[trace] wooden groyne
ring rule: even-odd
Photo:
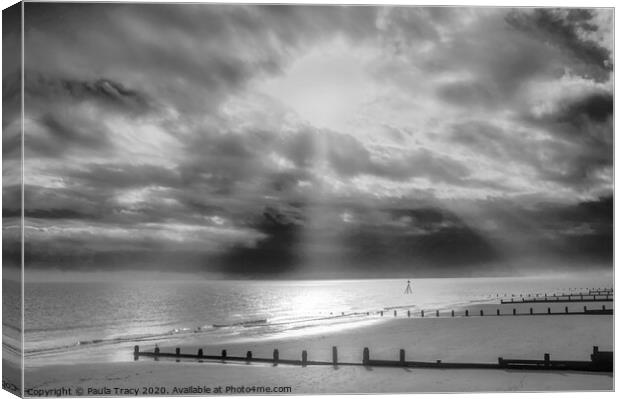
[[[596,290],[592,291],[592,290],[587,293],[590,295],[613,295],[613,289],[609,289],[611,290]]]
[[[536,293],[521,293],[517,294],[513,293],[496,293],[495,297],[505,297],[522,298],[527,297],[528,299],[534,297],[538,298],[546,296],[549,297],[553,297],[560,296],[558,297],[575,296],[579,296],[608,295],[613,296],[614,291],[613,288],[571,288],[567,291],[569,292],[563,291],[542,292]]]
[[[478,312],[470,312],[468,308],[460,313],[455,312],[454,310],[441,312],[437,310],[429,312],[428,310],[421,310],[416,314],[407,309],[406,316],[409,317],[433,318],[444,317],[473,317],[482,316],[486,317],[493,316],[538,316],[561,315],[613,315],[613,309],[608,308],[604,305],[600,308],[594,309],[583,306],[583,310],[571,310],[566,306],[561,310],[553,310],[549,306],[546,311],[539,311],[535,312],[533,307],[526,311],[517,311],[516,307],[510,311],[495,309],[495,312],[479,308]],[[518,301],[511,302],[506,303],[520,304],[525,302]],[[398,316],[397,310],[394,310],[394,317]],[[384,317],[383,310],[377,313]]]
[[[522,303],[533,303],[556,302],[609,302],[613,301],[613,294],[609,295],[583,295],[566,295],[535,297],[522,297],[517,299],[513,298],[509,300],[500,300],[501,304]]]
[[[369,347],[362,350],[362,362],[339,362],[337,346],[332,347],[332,361],[322,361],[308,360],[308,351],[302,350],[300,359],[284,359],[280,357],[278,349],[274,349],[272,358],[254,358],[251,351],[246,352],[246,356],[229,356],[226,349],[221,351],[219,355],[207,355],[201,348],[195,353],[181,353],[181,348],[176,348],[174,353],[168,352],[162,352],[156,347],[153,352],[143,352],[137,344],[134,348],[134,360],[139,360],[140,357],[147,357],[157,360],[161,358],[174,359],[178,362],[182,359],[204,362],[209,360],[219,362],[243,362],[247,364],[260,363],[304,366],[355,366],[378,367],[418,368],[459,369],[515,369],[608,372],[613,372],[613,351],[601,352],[595,345],[589,361],[577,361],[551,360],[549,354],[544,354],[543,359],[505,359],[500,357],[496,363],[443,362],[439,360],[432,362],[424,362],[407,360],[404,348],[399,350],[398,360],[371,359]]]

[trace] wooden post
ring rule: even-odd
[[[451,316],[454,317],[455,313],[454,315],[454,310],[451,311]]]
[[[197,356],[198,358],[202,358],[203,356],[203,349],[198,349]]]
[[[483,313],[483,311],[481,308],[480,312],[480,316],[481,316],[485,315]]]
[[[496,311],[498,317],[500,314],[500,310],[498,309]]]
[[[407,317],[410,317],[410,310],[408,310],[407,313]]]
[[[279,361],[279,353],[278,349],[274,349],[273,354],[273,358],[274,364],[277,364]]]
[[[568,313],[568,308],[569,307],[565,306],[565,313],[569,314]]]
[[[405,351],[404,349],[400,349],[399,358],[400,363],[404,366],[405,362]]]
[[[513,308],[513,315],[516,315],[516,310],[517,309]]]
[[[302,352],[302,367],[305,367],[307,364],[307,352],[308,351],[304,350]]]
[[[398,316],[397,315],[397,311],[395,309],[394,311],[394,317]]]
[[[548,309],[548,314],[551,314],[551,310],[549,306],[548,308],[547,311]]]
[[[180,356],[180,348],[177,347],[175,350],[175,353],[177,357]]]
[[[439,317],[439,310],[436,310],[436,317]]]
[[[338,362],[338,355],[337,348],[338,347],[334,346],[332,348],[332,362],[334,366],[337,366]]]
[[[550,365],[550,355],[547,353],[545,353],[544,356],[544,363],[545,367],[549,367]]]
[[[534,314],[533,313],[533,308],[530,308],[530,315]]]
[[[253,356],[252,357],[252,353],[251,351],[247,351],[246,355],[246,359],[247,361],[251,361]]]
[[[139,358],[139,347],[140,346],[136,345],[134,347],[134,360],[138,360]]]
[[[369,363],[369,350],[366,346],[363,351],[363,365],[368,365]]]
[[[465,310],[465,316],[469,316],[469,311],[467,310]]]
[[[421,310],[421,317],[424,317],[424,310]]]
[[[221,351],[221,357],[222,359],[226,359],[227,355],[227,351],[225,349]]]

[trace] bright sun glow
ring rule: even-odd
[[[317,127],[346,128],[349,122],[353,119],[360,106],[372,96],[373,89],[364,69],[364,55],[362,50],[352,52],[342,41],[337,41],[328,46],[314,49],[306,54],[294,63],[284,75],[268,81],[261,85],[260,90],[272,96],[291,108],[300,116]]]

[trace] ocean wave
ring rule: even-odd
[[[298,331],[307,328],[316,328],[319,324],[336,325],[364,319],[377,315],[379,310],[359,310],[326,315],[308,315],[304,316],[286,315],[281,315],[270,318],[253,318],[208,324],[196,327],[176,327],[162,332],[146,333],[78,340],[71,343],[55,343],[49,342],[49,345],[26,349],[23,355],[31,357],[67,351],[112,345],[135,343],[147,341],[159,341],[186,336],[194,336],[198,334],[222,333],[226,336],[242,335],[245,330],[250,334],[256,334],[260,335],[284,332],[290,330]],[[410,304],[382,308],[383,312],[400,309],[418,309],[420,305]],[[469,301],[460,303],[452,303],[456,308],[470,304],[475,301]],[[74,331],[74,328],[68,327],[67,330]],[[37,344],[45,344],[44,340]]]
[[[153,340],[169,338],[170,336],[187,333],[188,334],[192,333],[197,330],[180,328],[176,328],[169,331],[161,333],[128,335],[126,336],[107,338],[99,338],[84,340],[79,340],[73,343],[56,345],[26,349],[24,351],[25,356],[33,356],[65,351],[67,350],[95,346],[100,346],[114,344],[118,344],[134,342],[153,341]],[[198,330],[202,331],[206,330]]]
[[[213,324],[212,327],[217,328],[228,327],[247,326],[251,326],[266,325],[267,323],[267,319],[255,319],[257,320],[252,320],[236,322],[232,323],[222,324]]]
[[[330,320],[340,320],[345,322],[353,317],[366,316],[366,312],[353,312],[343,314],[318,317],[307,317],[288,319],[277,319],[271,322],[267,319],[253,319],[224,323],[215,323],[193,328],[185,327],[177,327],[164,332],[126,335],[117,337],[85,339],[70,343],[55,344],[23,350],[26,357],[33,357],[61,352],[102,346],[163,340],[187,336],[194,336],[198,334],[206,334],[225,330],[227,335],[236,335],[245,330],[253,328],[258,328],[265,332],[264,327],[267,331],[280,332],[290,329],[297,330],[306,327],[314,327],[319,322]]]

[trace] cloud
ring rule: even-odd
[[[75,104],[86,103],[92,103],[96,106],[111,107],[114,111],[131,113],[136,116],[142,113],[156,110],[155,104],[144,94],[126,87],[122,84],[108,79],[102,78],[91,81],[84,81],[49,77],[40,72],[30,72],[26,73],[25,86],[25,95],[30,99],[38,102],[65,101]]]
[[[290,55],[306,42],[341,33],[357,38],[363,37],[373,30],[374,8],[308,7],[220,5],[205,7],[198,5],[61,5],[33,4],[27,6],[29,17],[26,23],[28,57],[32,65],[45,64],[47,73],[52,75],[73,74],[85,80],[102,78],[126,84],[154,95],[163,94],[166,101],[192,114],[213,110],[232,93],[239,92],[252,77],[277,73]],[[73,35],[75,30],[82,30],[84,35]],[[84,68],[92,63],[96,68]],[[56,23],[60,18],[64,24]]]
[[[497,101],[500,97],[497,92],[487,85],[481,82],[475,81],[459,81],[452,83],[446,83],[438,88],[438,96],[445,101],[457,105],[477,106],[494,108],[498,105]]]
[[[562,124],[567,124],[572,126],[574,130],[566,132],[569,134],[578,134],[583,131],[587,134],[589,125],[598,125],[603,124],[606,132],[609,132],[608,123],[611,119],[613,115],[613,97],[611,93],[604,92],[600,93],[595,93],[579,98],[572,102],[561,103],[560,108],[549,118],[553,118],[555,122]]]
[[[66,268],[181,268],[244,275],[368,276],[374,273],[469,274],[477,271],[511,270],[507,265],[524,261],[524,252],[559,264],[569,253],[607,265],[609,254],[607,224],[588,206],[612,195],[613,92],[609,10],[600,9],[545,10],[541,9],[227,5],[63,4],[28,3],[26,27],[26,213],[32,245],[27,248],[33,264]],[[5,157],[19,155],[19,118],[15,112],[3,121]],[[6,218],[15,218],[17,208],[5,201]],[[15,97],[14,86],[2,93],[7,100]],[[9,179],[6,187],[17,187],[17,180]],[[8,161],[5,170],[18,170]]]
[[[611,50],[592,40],[587,38],[586,33],[598,30],[597,26],[591,23],[594,17],[593,11],[585,9],[570,9],[566,10],[558,9],[536,9],[526,12],[515,11],[508,14],[506,20],[510,25],[554,46],[580,62],[579,68],[581,73],[591,76],[598,81],[608,80],[612,69]]]
[[[221,271],[230,274],[235,274],[247,277],[252,276],[259,276],[263,277],[275,274],[280,275],[294,272],[297,267],[302,256],[301,247],[302,233],[301,224],[303,223],[298,214],[296,219],[279,212],[275,209],[267,208],[261,216],[257,216],[255,221],[251,222],[251,226],[266,237],[251,245],[239,245],[232,248],[216,260]]]
[[[466,166],[444,155],[436,153],[427,149],[420,149],[394,152],[389,149],[392,153],[384,154],[382,148],[370,148],[351,135],[325,130],[317,130],[305,129],[287,136],[282,143],[282,153],[294,163],[298,168],[311,168],[316,164],[322,162],[328,162],[334,172],[339,175],[347,178],[359,175],[371,175],[393,180],[406,180],[420,176],[428,178],[432,181],[443,181],[453,183],[457,183],[468,177],[469,173]]]

